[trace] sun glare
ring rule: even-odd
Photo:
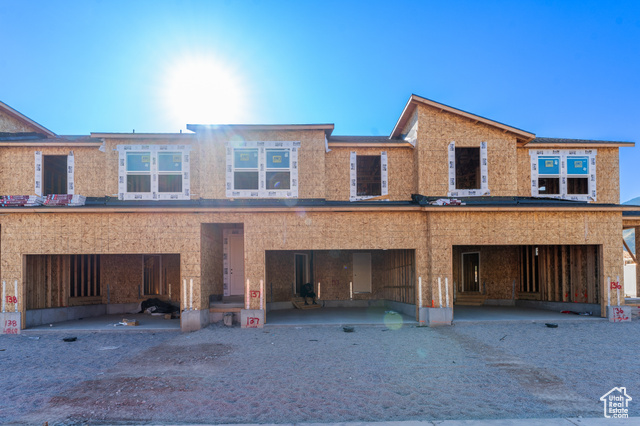
[[[187,59],[175,64],[167,74],[165,101],[172,120],[176,120],[182,126],[189,124],[229,124],[238,123],[243,116],[244,102],[244,94],[243,85],[237,73],[230,68],[212,59]]]

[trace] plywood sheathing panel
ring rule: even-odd
[[[35,150],[42,151],[43,155],[67,155],[73,149],[75,160],[75,175],[74,182],[76,194],[87,196],[104,196],[103,188],[105,179],[104,174],[105,167],[104,154],[95,148],[81,147],[36,147],[5,147],[0,152],[0,184],[2,195],[20,195],[35,194]]]
[[[104,169],[104,176],[101,185],[101,196],[117,197],[118,193],[118,168],[119,154],[117,150],[117,145],[186,145],[191,147],[190,156],[190,191],[192,199],[201,198],[200,187],[200,171],[201,165],[200,154],[200,146],[196,138],[190,139],[179,138],[173,139],[128,139],[124,138],[112,139],[105,139],[105,148],[103,165]],[[208,182],[207,185],[215,185],[220,184],[217,182]],[[221,188],[224,190],[224,183]]]
[[[8,132],[12,133],[25,132],[33,132],[40,130],[29,126],[17,119],[1,112],[0,113],[0,132]]]
[[[462,272],[461,261],[462,257],[462,253],[479,252],[480,256],[479,275],[480,273],[480,290],[485,292],[488,299],[512,299],[512,294],[513,282],[515,279],[517,287],[519,280],[519,271],[518,267],[519,259],[519,246],[455,246],[453,249],[453,270],[454,282],[458,292],[461,290]]]
[[[300,141],[301,145],[299,153],[299,187],[298,198],[325,198],[325,164],[325,134],[323,130],[309,130],[305,131],[293,130],[265,131],[249,131],[235,132],[231,130],[226,133],[221,132],[211,133],[202,132],[198,135],[201,148],[199,169],[201,174],[200,198],[221,199],[226,198],[225,190],[226,182],[225,170],[226,166],[225,144],[230,141]]]
[[[597,148],[596,163],[596,177],[597,203],[612,203],[617,204],[620,202],[619,179],[619,152],[618,148]],[[518,177],[517,196],[531,197],[531,158],[529,154],[530,148],[517,148],[517,155]],[[590,149],[586,145],[583,149]],[[562,147],[558,147],[558,149],[567,149]],[[547,149],[555,149],[553,148],[544,148]]]
[[[410,148],[334,148],[326,154],[325,165],[326,199],[346,201],[350,196],[350,188],[349,184],[350,174],[350,152],[354,151],[359,155],[379,156],[382,151],[386,151],[388,159],[388,177],[389,187],[388,191],[390,200],[409,200],[416,191],[412,174],[413,170],[414,149]]]
[[[446,196],[448,192],[448,155],[447,146],[454,140],[456,147],[480,147],[481,142],[487,142],[488,158],[489,165],[488,172],[489,189],[492,196],[513,196],[517,190],[517,171],[516,138],[511,134],[479,122],[475,123],[468,119],[425,105],[418,105],[417,110],[419,115],[416,166],[418,170],[418,192],[425,195],[434,196]]]
[[[429,213],[429,244],[427,248],[430,266],[431,290],[437,292],[437,277],[453,279],[453,271],[451,247],[459,245],[589,245],[602,245],[603,257],[600,283],[605,282],[607,276],[623,278],[622,261],[622,250],[620,250],[620,231],[622,223],[621,213],[582,212],[578,213],[530,212],[513,213],[505,212],[483,213],[444,212],[440,213]],[[601,285],[600,294],[606,294],[606,290]]]
[[[223,294],[223,252],[222,229],[221,225],[217,224],[202,224],[201,231],[201,263],[202,291],[204,295],[214,296],[214,299],[219,300]]]
[[[272,301],[271,296],[273,292],[273,301],[286,301],[291,299],[293,293],[294,273],[294,255],[299,252],[313,257],[313,284],[317,293],[317,282],[321,283],[321,299],[326,300],[350,300],[349,283],[353,281],[353,253],[371,253],[372,265],[372,291],[368,293],[360,293],[352,295],[355,300],[371,300],[384,299],[410,303],[414,303],[413,256],[412,252],[403,250],[334,250],[308,251],[298,250],[294,251],[266,251],[267,300]],[[400,259],[405,259],[408,265],[406,269],[402,269]],[[411,285],[411,288],[401,288],[403,284]]]

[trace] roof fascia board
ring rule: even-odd
[[[403,211],[408,211],[438,213],[452,213],[486,211],[507,212],[554,212],[563,211],[612,213],[626,211],[637,211],[638,206],[579,206],[520,207],[506,206],[401,206],[385,206],[382,200],[380,205],[373,206],[354,203],[343,206],[290,207],[286,206],[275,207],[245,206],[221,207],[137,207],[133,206],[77,207],[35,207],[30,208],[20,207],[0,207],[0,215],[15,213],[145,213],[206,213],[228,212],[271,213],[287,211],[314,212],[331,212],[370,211],[374,212]],[[629,221],[635,220],[629,217]]]
[[[224,131],[249,131],[272,130],[323,130],[329,137],[335,128],[334,124],[276,124],[272,125],[266,124],[244,124],[230,125],[231,124],[219,125],[188,124],[187,129],[195,132],[208,130],[213,131],[217,130]]]
[[[566,148],[596,148],[619,147],[635,147],[635,142],[626,142],[604,143],[600,143],[596,142],[592,143],[581,143],[583,144],[575,143],[554,144],[552,143],[530,143],[523,144],[523,147],[528,148],[555,148],[559,149]]]
[[[39,147],[98,147],[102,145],[103,141],[89,142],[88,141],[82,142],[45,142],[39,141],[29,142],[25,141],[15,142],[8,142],[4,141],[0,142],[0,146],[5,147],[28,147],[32,146]]]
[[[47,135],[51,137],[56,137],[57,135],[53,132],[31,119],[14,109],[8,105],[0,101],[0,109],[9,115],[26,124],[32,127],[34,127],[43,132]]]
[[[383,143],[381,142],[377,143],[365,142],[328,142],[328,146],[331,148],[389,148],[414,148],[414,146],[408,142],[393,142]]]
[[[196,134],[182,133],[93,133],[89,134],[94,138],[115,139],[177,139],[175,138],[192,139],[196,137]]]

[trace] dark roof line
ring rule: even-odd
[[[550,144],[556,144],[560,145],[565,144],[586,144],[584,145],[593,144],[610,144],[615,145],[623,143],[624,144],[630,144],[634,142],[626,141],[617,141],[601,140],[579,139],[560,138],[542,137],[537,137],[531,141],[527,144],[535,144],[539,143]]]

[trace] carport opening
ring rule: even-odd
[[[139,312],[141,303],[150,298],[156,298],[180,307],[180,256],[176,254],[127,254],[113,255],[91,254],[78,255],[26,255],[24,280],[26,300],[26,314],[25,319],[27,328],[64,321],[85,318],[116,315],[120,318]],[[105,321],[115,321],[111,318]]]
[[[300,293],[301,286],[307,282],[311,283],[321,305],[325,308],[359,308],[375,306],[386,307],[414,316],[415,312],[415,249],[402,249],[400,250],[306,250],[266,251],[265,255],[266,269],[265,293],[268,310],[293,309],[296,301],[301,302]]]
[[[601,258],[602,246],[592,245],[515,245],[511,246],[453,246],[454,306],[497,306],[517,306],[560,311],[565,310],[576,312],[591,312],[596,316],[600,315],[600,290],[602,283]]]

